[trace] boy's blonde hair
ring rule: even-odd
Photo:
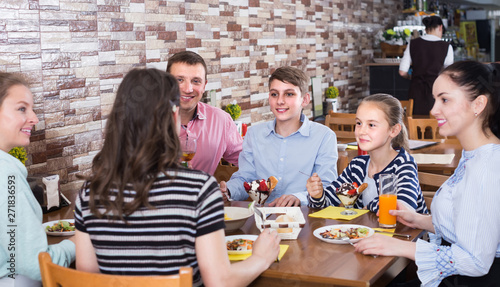
[[[408,133],[405,125],[403,119],[404,115],[404,111],[399,100],[392,96],[388,94],[379,93],[368,96],[362,100],[361,104],[366,102],[370,102],[376,104],[384,113],[388,122],[390,127],[394,127],[397,123],[401,125],[401,131],[397,136],[393,138],[391,143],[393,148],[396,149],[404,148],[409,153],[409,146]]]
[[[309,78],[302,70],[292,67],[281,67],[275,70],[272,74],[269,79],[269,87],[273,80],[278,80],[282,82],[286,82],[298,87],[299,87],[302,97],[308,92],[309,82]]]

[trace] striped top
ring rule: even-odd
[[[421,240],[417,241],[415,258],[418,268],[417,275],[424,286],[438,286],[444,278],[456,274],[474,277],[482,276],[488,273],[494,259],[500,257],[500,217],[497,212],[500,204],[500,144],[488,144],[471,151],[462,151],[462,156],[458,165],[453,174],[441,187],[433,198],[432,207],[432,221],[435,231],[430,242]],[[447,240],[452,246],[441,246],[441,239]],[[490,282],[490,286],[498,286],[499,282]],[[477,284],[473,286],[487,286],[484,284]]]
[[[158,176],[150,191],[149,200],[154,209],[142,207],[129,216],[125,216],[126,222],[118,219],[114,220],[106,218],[99,219],[90,212],[89,201],[89,190],[84,187],[76,200],[75,215],[75,225],[78,230],[89,234],[91,240],[96,253],[100,272],[107,274],[132,275],[169,275],[178,273],[180,267],[189,266],[193,268],[193,286],[199,286],[203,285],[195,252],[195,238],[224,228],[224,217],[223,202],[219,188],[214,178],[202,171],[190,170],[168,170],[166,176],[162,174]],[[124,190],[125,201],[130,202],[135,194],[134,190]]]
[[[413,157],[401,148],[397,156],[380,172],[374,175],[373,178],[376,184],[377,194],[379,193],[379,175],[388,173],[397,175],[397,195],[398,199],[404,202],[414,209],[419,213],[429,213],[425,203],[418,179],[417,166]],[[367,175],[367,171],[370,155],[356,156],[349,164],[339,177],[328,186],[324,190],[322,197],[317,200],[308,195],[309,207],[322,208],[332,205],[339,206],[341,202],[334,191],[344,183],[351,183],[356,182],[359,186],[363,183]],[[368,210],[377,213],[379,199],[377,195],[367,206]],[[362,197],[362,193],[354,206],[356,208],[364,208]]]

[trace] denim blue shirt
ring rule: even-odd
[[[258,179],[266,179],[273,175],[278,179],[278,183],[266,202],[269,203],[285,194],[290,194],[295,196],[300,200],[302,205],[307,205],[307,192],[306,185],[307,179],[314,173],[318,173],[325,186],[337,178],[337,170],[336,165],[338,157],[336,135],[331,129],[323,125],[309,121],[305,115],[301,115],[302,125],[297,131],[286,137],[277,134],[275,128],[276,120],[258,124],[249,128],[243,143],[243,149],[239,156],[239,170],[232,175],[231,179],[226,183],[231,194],[231,198],[235,200],[246,200],[248,196],[242,182],[248,182]]]

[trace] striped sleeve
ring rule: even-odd
[[[318,199],[315,199],[308,195],[309,206],[313,208],[324,208],[330,206],[339,206],[341,202],[336,194],[336,189],[342,185],[342,183],[351,183],[355,182],[359,185],[364,181],[366,166],[369,156],[359,156],[354,158],[344,170],[340,176],[328,186],[324,188],[322,197]],[[359,199],[354,206],[356,208],[363,208],[359,205],[361,201]]]
[[[378,187],[379,179],[379,175],[385,173],[394,173],[397,177],[397,183],[396,183],[398,195],[397,196],[399,201],[406,203],[409,207],[413,208],[418,213],[427,214],[428,210],[425,203],[418,179],[418,175],[417,166],[413,158],[403,149],[401,149],[397,157],[381,172],[375,175],[374,177],[377,187],[378,192],[380,192]],[[377,197],[366,206],[371,212],[378,212],[378,206],[379,198]]]
[[[219,186],[213,176],[206,183],[201,190],[197,208],[199,210],[199,214],[197,224],[198,226],[196,235],[197,237],[225,228],[224,217],[224,207]]]

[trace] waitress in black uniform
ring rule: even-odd
[[[419,38],[411,40],[406,49],[399,68],[399,73],[402,77],[410,79],[411,78],[411,82],[409,92],[409,98],[414,100],[414,107],[413,114],[418,115],[429,115],[434,103],[432,92],[432,86],[440,71],[453,63],[453,50],[450,44],[441,40],[444,30],[442,19],[437,16],[430,16],[421,20],[425,26],[426,35]],[[411,64],[413,71],[411,76],[407,73]]]

